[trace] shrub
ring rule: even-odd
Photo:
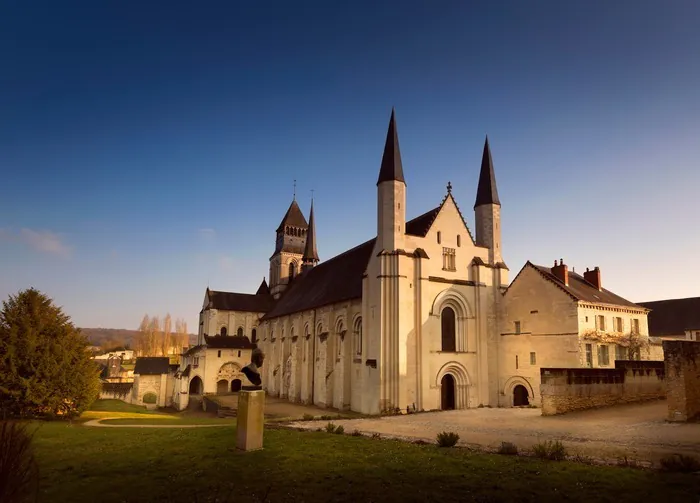
[[[344,432],[344,427],[341,425],[337,425],[334,432],[336,434],[343,434]]]
[[[445,432],[447,431],[437,434],[437,442],[438,446],[443,447],[452,447],[456,445],[460,437],[458,433],[452,432]]]
[[[666,456],[660,460],[661,468],[666,471],[687,473],[700,472],[700,460],[692,456],[677,454]]]
[[[566,449],[560,441],[556,440],[557,441],[545,441],[534,446],[532,450],[533,454],[538,458],[559,461],[564,460],[566,456]]]
[[[510,442],[502,442],[498,450],[499,455],[500,454],[509,455],[517,455],[518,453],[518,449],[516,445]]]
[[[330,415],[323,415],[319,418],[322,420],[331,420],[332,418],[332,416]]]
[[[149,392],[144,395],[142,401],[146,404],[156,404],[157,402],[157,396],[155,393]]]
[[[417,439],[419,440],[416,440],[412,443],[419,445],[426,445],[429,443],[422,439]]]
[[[377,439],[381,439],[381,435],[378,433],[372,433],[372,437],[370,438],[377,440]]]
[[[38,473],[37,466],[34,460],[31,443],[33,434],[28,433],[26,425],[12,421],[3,421],[0,425],[0,502],[18,502],[26,500],[30,494],[38,489]]]
[[[361,432],[359,430],[355,429],[351,434],[353,436],[362,436]]]
[[[305,421],[307,421],[314,420],[315,416],[311,414],[305,413],[307,414],[304,414],[302,419]]]
[[[330,433],[334,433],[336,431],[336,427],[333,423],[329,422],[326,426],[325,428],[326,432]]]

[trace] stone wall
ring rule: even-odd
[[[665,367],[667,378],[667,385],[668,421],[687,421],[700,420],[700,342],[679,340],[677,341],[663,341],[663,348],[665,359]]]
[[[615,369],[565,368],[541,368],[542,415],[554,415],[573,411],[647,400],[664,398],[666,391],[664,362],[650,361],[625,361],[617,360]]]
[[[115,399],[124,401],[130,403],[133,385],[133,383],[115,383],[103,382],[102,384],[99,399]]]

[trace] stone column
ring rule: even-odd
[[[265,397],[265,392],[262,390],[242,390],[239,394],[239,398],[237,414],[237,449],[245,451],[259,450],[263,448],[264,411]]]

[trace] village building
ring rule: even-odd
[[[646,310],[600,287],[600,270],[588,271],[584,278],[568,270],[563,263],[550,269],[527,264],[510,287],[501,240],[501,206],[488,138],[483,149],[474,206],[475,225],[472,233],[457,203],[450,182],[440,204],[413,219],[406,220],[407,191],[395,117],[392,112],[377,180],[377,223],[375,237],[326,261],[319,260],[312,200],[308,222],[294,199],[276,230],[275,249],[269,261],[269,287],[265,280],[255,295],[206,290],[199,323],[198,345],[185,353],[178,374],[177,397],[181,409],[189,396],[220,391],[231,390],[235,380],[248,384],[239,369],[250,361],[248,344],[264,350],[263,385],[268,394],[293,401],[370,414],[412,410],[459,409],[482,406],[509,406],[537,402],[539,366],[610,366],[616,358],[642,357],[623,343],[604,343],[601,334],[629,332],[643,336],[647,334]],[[222,347],[225,339],[237,339],[234,347]]]
[[[537,265],[527,262],[511,283],[503,295],[503,305],[498,364],[502,397],[500,406],[540,405],[541,401],[540,392],[540,368],[615,368],[615,360],[663,360],[662,346],[650,344],[647,320],[648,309],[625,299],[603,288],[601,270],[597,267],[585,271],[583,275],[570,271],[562,259],[551,267]]]
[[[673,299],[647,302],[642,302],[639,304],[649,309],[649,332],[651,337],[667,340],[681,340],[700,341],[700,296],[691,298]]]
[[[170,406],[172,402],[173,390],[175,382],[174,375],[178,369],[178,365],[171,365],[168,357],[138,357],[134,369],[134,376],[130,399],[130,403],[147,406],[149,408],[163,407]]]

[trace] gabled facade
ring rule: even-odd
[[[627,300],[603,288],[599,267],[586,271],[583,276],[569,270],[563,260],[551,267],[540,266],[527,262],[504,293],[502,306],[499,349],[499,406],[540,404],[540,368],[615,368],[615,360],[650,359],[654,355],[650,349],[647,319],[648,309]]]

